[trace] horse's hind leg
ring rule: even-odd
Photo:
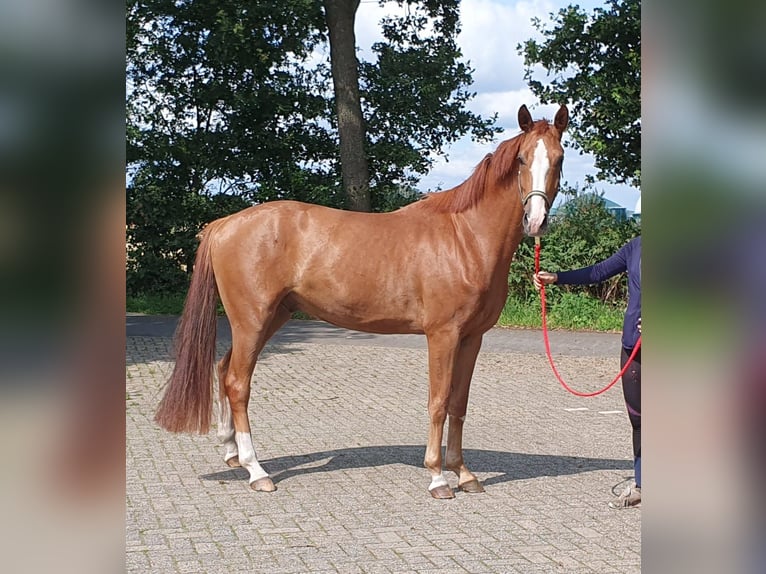
[[[217,366],[218,383],[219,389],[218,416],[218,422],[217,435],[224,445],[224,460],[229,467],[240,467],[236,442],[231,408],[225,390],[225,380],[227,375],[232,352],[231,347]]]
[[[233,346],[227,357],[231,357],[227,365],[222,361],[225,371],[222,384],[230,410],[238,463],[249,471],[250,477],[249,482],[252,489],[259,491],[273,491],[277,489],[266,472],[258,462],[253,444],[247,410],[250,396],[251,377],[259,354],[268,340],[290,317],[290,313],[280,305],[264,329],[246,329],[239,325],[232,329]]]
[[[474,474],[469,471],[464,462],[463,455],[462,441],[463,429],[467,407],[470,385],[475,364],[482,340],[482,335],[468,337],[463,340],[459,348],[458,353],[448,408],[449,418],[448,434],[445,461],[445,467],[458,475],[458,488],[466,492],[473,493],[484,492],[484,488]]]
[[[274,490],[273,484],[266,473],[258,462],[252,441],[247,410],[250,394],[251,377],[256,361],[254,349],[257,345],[257,341],[233,333],[234,340],[229,367],[223,382],[226,395],[230,404],[238,461],[241,466],[247,469],[250,475],[250,484],[252,488],[263,490]]]

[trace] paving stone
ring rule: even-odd
[[[427,432],[427,351],[423,346],[378,344],[376,337],[322,340],[316,330],[303,341],[294,328],[289,338],[269,343],[256,366],[249,410],[255,447],[263,467],[273,475],[278,491],[258,494],[248,489],[246,471],[226,467],[214,431],[206,436],[173,435],[158,428],[152,418],[171,367],[171,337],[127,336],[126,398],[126,570],[132,573],[232,572],[331,573],[458,572],[481,573],[639,573],[641,568],[641,510],[613,511],[607,504],[615,488],[633,475],[628,417],[601,412],[626,411],[619,388],[589,400],[572,396],[560,389],[543,354],[515,350],[512,333],[493,333],[491,351],[480,354],[473,381],[464,438],[465,462],[485,483],[485,494],[457,493],[454,500],[436,501],[427,494],[429,475],[422,466]],[[619,368],[615,355],[620,335],[604,338],[602,354],[594,338],[586,353],[568,352],[556,357],[557,366],[572,386],[592,390],[609,381]],[[220,340],[217,355],[222,356],[228,345]],[[456,487],[456,476],[446,473],[449,483]]]

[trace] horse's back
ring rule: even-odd
[[[278,254],[280,258],[291,257],[297,262],[301,260],[305,261],[313,255],[321,255],[323,259],[342,257],[348,264],[354,260],[358,265],[377,257],[389,259],[402,249],[408,250],[427,241],[423,236],[438,237],[440,233],[429,229],[410,211],[404,210],[388,213],[369,213],[348,211],[317,205],[287,200],[281,200],[254,206],[213,222],[207,227],[214,228],[216,250],[239,250],[245,246],[249,249],[257,248],[260,256],[266,256],[270,253]]]

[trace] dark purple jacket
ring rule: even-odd
[[[622,272],[627,272],[628,278],[628,304],[624,319],[622,337],[622,345],[630,351],[635,345],[639,337],[638,326],[638,320],[641,316],[641,237],[639,236],[630,241],[618,250],[615,254],[604,260],[591,266],[571,271],[558,272],[557,284],[581,285],[601,282]]]

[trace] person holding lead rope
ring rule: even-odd
[[[623,322],[621,358],[621,367],[625,366],[635,347],[639,343],[641,332],[641,235],[627,243],[611,256],[591,266],[569,271],[550,272],[540,271],[532,275],[535,288],[540,289],[545,285],[557,284],[562,285],[581,285],[599,283],[625,271],[628,278],[628,303]],[[632,435],[634,459],[634,483],[627,486],[617,499],[609,503],[612,508],[631,508],[640,507],[641,497],[641,349],[638,349],[631,364],[622,376],[622,388],[632,429]]]

